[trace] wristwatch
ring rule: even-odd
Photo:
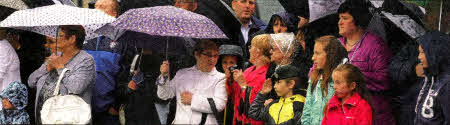
[[[248,86],[241,86],[241,90],[245,90],[247,87]]]

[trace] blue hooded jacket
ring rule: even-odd
[[[25,107],[27,106],[28,100],[28,93],[27,88],[25,85],[18,82],[13,82],[9,84],[7,88],[2,91],[1,95],[1,99],[8,99],[8,101],[16,108],[14,109],[10,109],[6,110],[2,107],[0,114],[0,124],[30,124],[30,119],[28,114],[26,111]],[[4,105],[2,100],[0,104]]]
[[[415,123],[417,125],[450,125],[450,71],[450,37],[437,31],[431,31],[422,37],[418,39],[420,45],[423,49],[428,63],[428,68],[424,69],[426,77],[422,83],[422,87],[419,94],[415,110],[416,114]]]

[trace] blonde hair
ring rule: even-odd
[[[270,52],[271,48],[271,44],[270,44],[271,39],[270,35],[266,34],[261,34],[263,35],[258,35],[253,38],[251,42],[251,46],[252,46],[260,50],[260,52],[263,57],[262,57],[264,62],[267,63],[271,62],[270,61],[270,56],[271,56]]]

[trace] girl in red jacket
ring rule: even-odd
[[[335,95],[331,98],[325,111],[325,116],[322,121],[322,125],[372,125],[372,116],[373,112],[370,103],[370,96],[365,84],[364,77],[360,70],[356,66],[349,64],[342,64],[335,69],[332,74],[332,78],[334,82]]]

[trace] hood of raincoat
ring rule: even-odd
[[[25,85],[18,82],[11,82],[13,83],[9,84],[7,88],[2,91],[1,96],[3,98],[5,98],[9,100],[17,109],[17,110],[21,110],[25,108],[27,106],[28,96],[27,88]]]
[[[418,39],[418,41],[420,45],[424,50],[427,60],[429,67],[425,70],[425,74],[430,77],[435,76],[449,72],[450,66],[450,38],[449,36],[438,31],[432,31],[427,33],[423,36]]]
[[[295,36],[294,33],[290,32],[291,33],[286,33],[270,34],[272,42],[276,44],[273,45],[276,45],[284,55],[287,55],[290,49],[296,49],[297,45],[295,40]]]
[[[6,110],[5,111],[3,107],[1,110],[0,115],[0,124],[30,124],[29,121],[29,116],[26,111],[25,107],[27,106],[28,96],[27,88],[24,84],[17,82],[11,82],[6,89],[4,89],[0,95],[2,99],[5,98],[9,100],[9,101],[16,109]],[[3,101],[1,101],[0,104],[3,105]]]
[[[293,32],[295,33],[298,29],[298,22],[301,20],[298,17],[292,14],[285,12],[279,12],[279,13],[272,15],[272,16],[267,27],[266,26],[265,32],[269,34],[270,33],[274,33],[273,28],[273,26],[275,22],[275,17],[279,17],[282,21],[288,28],[288,32]]]

